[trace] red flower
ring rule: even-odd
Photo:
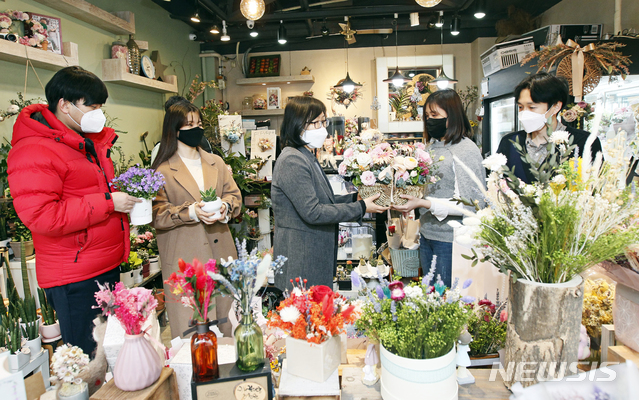
[[[332,316],[334,311],[334,307],[333,296],[329,294],[325,295],[322,301],[322,314],[323,314],[326,321],[329,321]]]
[[[184,260],[180,258],[178,261],[179,271],[183,273],[184,273],[185,269],[186,269],[186,265],[187,265]]]
[[[330,296],[332,299],[333,293],[333,292],[329,287],[322,285],[319,285],[311,287],[311,299],[313,302],[318,303],[322,302],[325,296]]]
[[[396,227],[393,225],[392,225],[388,227],[388,230],[390,234],[394,234],[395,232]]]
[[[484,314],[484,317],[483,318],[485,322],[489,322],[490,321],[490,317],[489,314]]]
[[[395,289],[403,289],[404,285],[401,281],[394,281],[390,283],[388,287],[391,292]]]

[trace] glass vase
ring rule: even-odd
[[[219,373],[217,353],[217,338],[214,332],[209,330],[209,320],[205,322],[197,323],[196,332],[191,339],[191,351],[193,371],[193,380],[196,382],[206,382],[219,378]]]
[[[263,335],[259,326],[254,321],[250,310],[244,313],[241,322],[234,331],[236,352],[238,357],[236,364],[239,369],[245,372],[253,371],[263,366],[264,360],[264,352]]]

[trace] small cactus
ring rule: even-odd
[[[202,197],[202,201],[206,202],[215,201],[219,198],[218,197],[216,193],[216,189],[212,188],[210,188],[204,191],[200,191],[201,197]]]

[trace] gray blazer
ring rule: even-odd
[[[273,173],[272,189],[271,193],[275,223],[274,232],[274,256],[283,255],[289,258],[284,265],[283,273],[275,276],[276,286],[282,290],[291,289],[290,280],[299,277],[308,280],[307,287],[314,285],[325,285],[331,288],[337,264],[338,223],[361,219],[365,211],[364,201],[355,201],[354,195],[334,196],[328,180],[313,154],[305,148],[285,147],[276,163]]]

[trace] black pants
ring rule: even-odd
[[[92,336],[94,325],[92,321],[97,315],[101,313],[101,309],[93,309],[97,304],[93,295],[99,290],[96,281],[109,284],[111,288],[119,279],[119,267],[110,271],[83,281],[45,289],[48,301],[57,313],[63,341],[67,344],[78,346],[88,355],[92,356],[97,344]]]

